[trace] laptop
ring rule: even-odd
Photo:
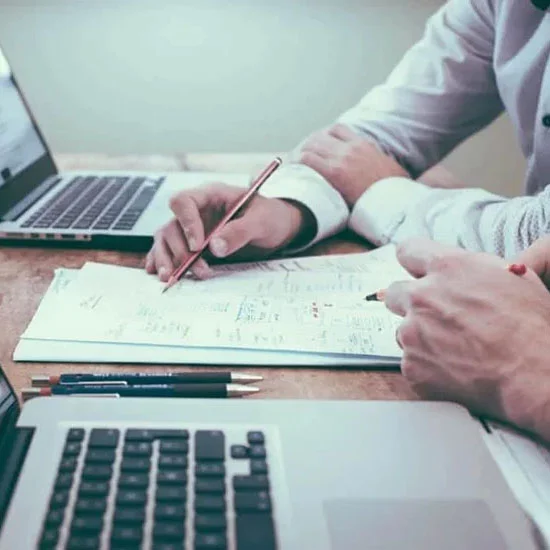
[[[178,191],[215,180],[237,185],[247,185],[247,176],[233,174],[179,173],[171,174],[106,171],[90,173],[60,173],[57,169],[47,144],[25,101],[21,90],[0,47],[0,242],[4,244],[51,244],[103,248],[145,250],[151,246],[153,233],[173,216],[169,208],[169,198]]]
[[[60,397],[36,398],[26,403],[20,415],[16,399],[6,379],[0,381],[0,550],[123,548],[171,549],[292,550],[442,550],[537,549],[537,530],[517,503],[481,436],[479,425],[463,408],[451,404],[420,402],[301,401],[228,399],[127,399]]]

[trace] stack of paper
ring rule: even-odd
[[[163,295],[163,283],[142,270],[88,262],[81,270],[59,269],[38,310],[15,350],[14,360],[21,361],[106,362],[208,364],[301,365],[395,365],[399,363],[400,351],[395,341],[395,332],[400,320],[379,303],[364,301],[365,295],[386,287],[393,281],[409,277],[396,261],[394,247],[386,247],[372,253],[277,260],[267,262],[227,265],[216,268],[216,276],[206,282],[185,278]]]

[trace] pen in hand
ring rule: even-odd
[[[233,218],[246,204],[282,163],[280,158],[276,157],[261,173],[256,179],[251,186],[243,195],[226,213],[207,236],[202,244],[186,261],[173,271],[167,283],[163,288],[163,293],[171,287],[191,268],[208,246],[213,236]]]
[[[527,268],[525,264],[509,264],[506,269],[511,273],[518,276],[522,276],[527,272]],[[373,302],[384,302],[385,298],[386,290],[382,289],[374,293],[370,294],[365,297],[365,301]]]

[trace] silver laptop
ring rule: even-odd
[[[456,550],[537,549],[537,531],[520,508],[485,445],[477,422],[458,406],[436,403],[329,401],[61,398],[37,398],[27,403],[18,419],[17,401],[5,381],[1,384],[0,484],[1,550],[117,548],[164,549],[311,550]]]
[[[166,174],[113,172],[77,173],[59,173],[42,134],[27,105],[7,60],[0,49],[0,242],[17,244],[34,242],[78,246],[145,250],[151,245],[154,232],[172,216],[167,202],[176,191],[199,185],[205,181],[221,178],[228,183],[247,185],[242,176],[232,175],[185,173]]]

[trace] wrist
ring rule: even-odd
[[[285,204],[289,213],[289,229],[287,237],[279,248],[291,247],[296,248],[303,246],[315,238],[317,230],[317,224],[313,213],[306,207],[302,204],[296,201],[287,199],[278,199]]]

